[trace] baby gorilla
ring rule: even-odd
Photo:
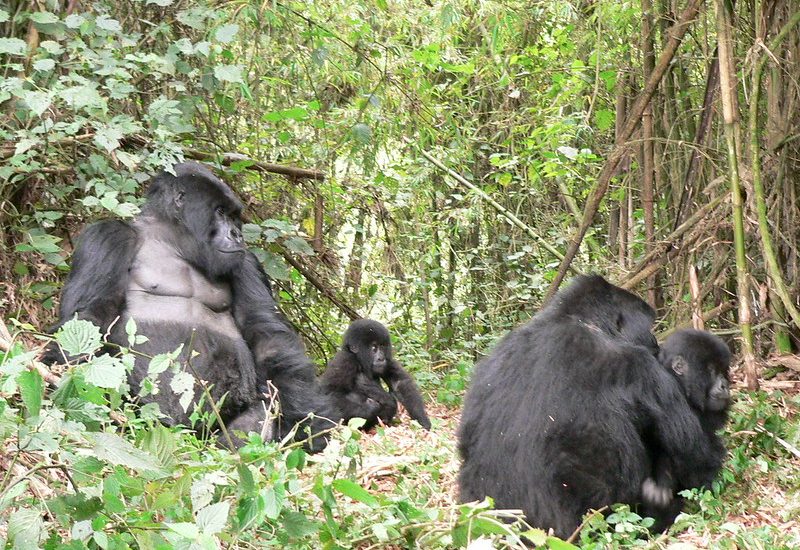
[[[342,347],[330,363],[321,380],[323,388],[330,396],[336,408],[345,422],[354,417],[366,418],[364,429],[369,429],[379,422],[386,424],[391,422],[397,411],[397,399],[405,407],[411,417],[426,429],[430,429],[431,424],[424,407],[422,397],[416,384],[409,374],[393,359],[389,332],[381,323],[366,318],[352,322],[345,333]],[[380,381],[385,381],[391,389],[387,392]]]
[[[716,472],[721,468],[726,452],[722,439],[716,432],[724,426],[731,399],[729,385],[729,369],[731,354],[727,344],[720,338],[710,333],[697,330],[681,330],[671,334],[660,348],[659,361],[679,382],[711,445],[713,459],[717,465]],[[670,461],[655,452],[653,478],[649,478],[643,483],[642,494],[644,505],[644,514],[658,519],[654,529],[663,530],[671,525],[683,506],[683,499],[675,494],[675,488]]]

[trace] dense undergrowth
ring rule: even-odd
[[[254,548],[457,548],[524,547],[523,534],[536,544],[557,549],[574,547],[516,521],[513,512],[493,511],[489,503],[462,505],[456,502],[455,478],[458,466],[454,433],[458,420],[458,391],[431,405],[434,428],[428,433],[404,416],[396,425],[361,434],[356,423],[333,431],[331,443],[322,454],[308,455],[296,444],[261,443],[255,435],[236,455],[217,447],[211,439],[198,439],[196,432],[162,427],[149,407],[138,409],[124,400],[126,359],[100,355],[68,368],[57,378],[34,368],[34,352],[15,342],[0,367],[0,537],[9,548]],[[623,506],[606,515],[590,515],[570,544],[589,549],[615,547],[685,548],[679,544],[719,548],[790,548],[800,546],[800,471],[798,397],[777,391],[752,393],[740,391],[725,435],[730,455],[713,490],[688,492],[687,514],[680,517],[669,534],[649,537],[645,527],[649,523]],[[77,321],[60,333],[58,339],[69,352],[92,353],[98,349],[100,335]],[[155,371],[165,359],[157,357]]]

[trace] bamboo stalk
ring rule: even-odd
[[[645,250],[650,253],[654,248],[655,231],[654,194],[655,160],[653,108],[653,102],[649,101],[642,115],[642,176],[641,199],[644,216],[645,244]],[[655,63],[652,17],[652,0],[642,0],[642,32],[643,80],[647,83],[653,71]],[[656,273],[647,278],[647,300],[654,309],[657,305],[656,294]]]
[[[734,246],[736,263],[738,309],[738,322],[742,336],[742,353],[744,361],[744,376],[748,389],[756,390],[759,386],[757,365],[755,361],[748,282],[749,277],[745,247],[744,216],[744,208],[739,173],[739,160],[737,150],[737,133],[738,112],[735,95],[737,87],[734,66],[732,42],[730,36],[726,9],[722,0],[715,0],[717,31],[719,48],[720,94],[722,100],[724,129],[728,156],[728,163],[733,215]]]
[[[779,297],[785,311],[790,316],[796,327],[800,328],[800,312],[795,306],[784,280],[772,242],[769,226],[763,181],[761,175],[760,139],[761,135],[758,120],[758,108],[763,70],[769,57],[763,50],[761,56],[756,65],[752,77],[752,95],[749,108],[749,125],[753,184],[759,231],[763,254],[770,279],[774,288],[775,294]],[[797,11],[769,44],[769,51],[774,51],[786,37],[792,28],[800,22],[800,11]]]

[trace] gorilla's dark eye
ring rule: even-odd
[[[216,214],[219,216],[224,216],[225,214],[225,212],[222,206],[218,206],[215,210],[215,214]]]

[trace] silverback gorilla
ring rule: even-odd
[[[179,368],[208,383],[213,399],[222,405],[219,414],[231,433],[235,430],[267,433],[274,439],[282,439],[299,423],[296,439],[302,440],[333,425],[328,420],[329,402],[317,385],[315,371],[296,333],[285,323],[272,297],[269,279],[253,254],[247,251],[241,234],[241,203],[227,185],[200,163],[176,164],[173,175],[163,171],[152,180],[140,215],[133,221],[106,220],[91,225],[83,232],[73,255],[72,268],[62,293],[57,328],[75,316],[92,322],[109,335],[109,342],[127,346],[126,323],[132,317],[148,342],[134,346],[138,356],[128,381],[135,397],[148,375],[149,357],[182,348]],[[140,396],[140,403],[156,402],[169,425],[190,425],[189,415],[195,406],[184,409],[169,384],[175,373],[170,369],[158,375],[158,392]],[[276,388],[281,414],[263,429],[270,385]],[[50,346],[43,359],[51,364],[64,358],[58,347]],[[311,451],[321,450],[327,442],[321,435],[306,442]],[[201,399],[202,387],[195,381],[193,405]],[[244,443],[235,438],[235,446]]]
[[[397,411],[397,399],[401,402],[411,417],[427,430],[431,427],[418,387],[412,378],[393,358],[389,332],[381,323],[366,318],[352,322],[344,334],[342,346],[330,363],[322,378],[322,385],[345,421],[355,417],[367,419],[363,429],[370,429],[380,421],[386,424],[390,423]],[[385,390],[381,381],[387,382],[391,392]]]
[[[725,424],[731,399],[729,383],[730,350],[722,339],[708,332],[688,329],[677,331],[670,335],[661,347],[658,360],[679,382],[711,445],[712,451],[710,456],[716,463],[715,475],[721,467],[726,454],[724,443],[717,433]],[[669,526],[683,507],[683,499],[676,494],[675,482],[669,458],[654,449],[654,479],[646,481],[643,490],[644,514],[656,518],[655,530],[662,530]]]
[[[641,298],[612,285],[599,276],[580,276],[559,292],[532,320],[504,337],[489,356],[477,364],[459,427],[459,450],[463,461],[459,476],[460,498],[464,502],[493,497],[498,508],[522,509],[528,522],[535,527],[552,528],[558,536],[567,537],[577,528],[585,512],[615,503],[639,504],[644,484],[653,471],[651,448],[657,447],[668,458],[676,490],[708,484],[719,466],[712,445],[677,382],[656,360],[658,346],[650,330],[655,314]]]

